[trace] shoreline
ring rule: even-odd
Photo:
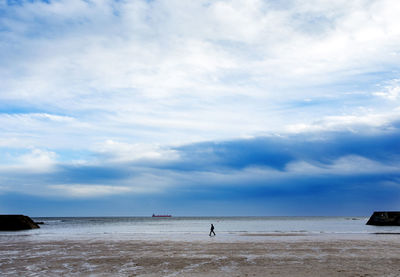
[[[42,233],[31,230],[23,230],[25,231],[5,232],[0,232],[0,245],[6,243],[33,243],[40,244],[49,242],[68,241],[84,242],[88,241],[93,242],[121,242],[138,241],[162,243],[166,242],[183,243],[248,243],[255,242],[308,241],[362,241],[397,240],[400,232],[379,232],[357,233],[335,233],[317,232],[313,233],[307,232],[217,232],[215,236],[210,236],[205,232],[192,233],[188,232],[176,233],[112,233],[105,232],[93,233]]]

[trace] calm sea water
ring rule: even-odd
[[[140,217],[54,217],[34,218],[34,220],[44,222],[40,229],[15,232],[0,232],[0,239],[16,239],[24,237],[41,240],[54,239],[170,239],[198,240],[208,236],[210,224],[214,224],[218,238],[233,239],[248,234],[364,234],[380,232],[400,232],[400,227],[380,227],[364,225],[369,218],[363,217],[180,217],[162,218]]]

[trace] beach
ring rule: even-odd
[[[185,0],[0,0],[0,277],[139,276],[214,276],[218,277],[275,276],[349,276],[400,276],[400,0]]]
[[[246,234],[230,240],[218,239],[218,235],[211,238],[205,235],[203,240],[190,241],[186,240],[149,240],[92,238],[88,239],[60,239],[32,240],[30,236],[22,236],[17,239],[3,237],[0,241],[0,271],[2,276],[199,276],[400,276],[400,236],[395,234],[336,235]]]

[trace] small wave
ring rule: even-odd
[[[57,223],[64,222],[61,220],[43,220],[42,222],[46,223],[45,224]]]
[[[280,233],[255,233],[241,234],[241,236],[258,237],[280,237],[301,236],[307,236],[307,234],[303,233],[286,233],[282,232]]]

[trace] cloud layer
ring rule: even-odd
[[[18,1],[0,2],[0,194],[4,197],[31,195],[48,204],[76,199],[108,199],[117,202],[129,194],[138,209],[144,202],[155,207],[160,203],[178,210],[178,205],[188,205],[185,210],[195,212],[197,203],[218,202],[221,213],[227,213],[239,200],[245,212],[291,213],[295,202],[300,201],[308,215],[316,210],[329,211],[336,204],[363,213],[379,204],[398,209],[398,130],[400,115],[399,95],[400,33],[400,5],[394,0],[328,1],[235,1],[99,1]],[[10,200],[4,209],[15,210],[16,202]]]
[[[227,141],[195,143],[161,150],[152,149],[148,155],[139,155],[128,160],[125,155],[136,151],[124,153],[121,159],[116,159],[114,148],[108,153],[103,151],[98,153],[96,159],[89,163],[64,163],[54,160],[52,166],[49,166],[49,154],[34,149],[30,154],[22,154],[19,160],[26,160],[23,165],[2,167],[0,180],[2,184],[12,184],[12,186],[2,186],[0,192],[6,195],[10,193],[28,194],[34,197],[54,199],[63,203],[76,199],[115,201],[128,195],[135,201],[129,205],[137,210],[136,203],[143,201],[167,201],[167,207],[179,213],[183,213],[179,208],[184,202],[191,207],[211,201],[216,205],[223,203],[232,209],[229,214],[241,213],[235,207],[236,203],[243,201],[244,209],[242,213],[271,214],[276,208],[278,213],[305,214],[347,214],[347,207],[354,213],[368,213],[371,208],[379,209],[380,206],[397,207],[400,194],[400,129],[393,123],[393,130],[384,134],[338,132],[312,133],[282,137],[272,136]],[[31,167],[34,162],[39,167]],[[217,206],[215,212],[221,211]],[[266,205],[259,208],[262,202]],[[189,212],[199,213],[194,210]]]

